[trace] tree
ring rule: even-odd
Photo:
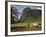
[[[13,23],[17,21],[18,19],[18,11],[15,7],[11,7],[11,23]]]
[[[24,23],[29,23],[31,19],[30,20],[31,14],[31,8],[28,7],[24,8],[24,9],[22,13],[21,18],[20,17],[19,22]]]
[[[31,8],[30,7],[26,7],[23,11],[23,15],[26,17],[30,16],[31,14]]]
[[[28,27],[31,25],[29,24],[31,21],[31,8],[30,7],[26,7],[23,11],[23,16],[25,19],[24,18],[25,22],[27,22],[28,23]]]

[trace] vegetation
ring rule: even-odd
[[[18,18],[18,11],[15,7],[11,7],[11,24],[14,24]],[[15,19],[16,19],[15,21],[14,19]]]
[[[18,9],[15,8],[13,9],[13,7],[11,7],[11,22],[12,24],[16,25],[16,24],[19,24],[19,23],[25,23],[25,24],[29,24],[34,22],[41,22],[41,10],[36,10],[36,9],[33,9],[33,10],[30,8],[29,7],[24,8],[23,12],[23,11],[20,19],[18,19],[18,14],[19,12]],[[12,16],[14,14],[15,16],[17,16],[17,17],[14,17]],[[16,19],[15,21],[14,18]],[[23,25],[23,24],[20,24]],[[16,21],[17,20],[17,21]]]

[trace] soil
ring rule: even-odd
[[[41,29],[41,27],[11,27],[11,32],[15,32],[22,31],[40,31]]]

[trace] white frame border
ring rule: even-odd
[[[31,34],[40,33],[44,33],[44,4],[39,4],[29,3],[25,3],[13,2],[8,2],[8,35],[14,35],[25,34]],[[20,5],[33,5],[38,6],[42,6],[42,31],[32,31],[20,32],[10,32],[10,6],[11,4]]]

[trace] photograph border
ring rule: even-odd
[[[5,1],[5,36],[19,36],[30,35],[38,35],[45,34],[45,3],[39,2],[31,2],[19,1]],[[30,34],[25,34],[13,35],[8,35],[8,2],[16,2],[27,3],[33,3],[40,4],[44,4],[44,33],[40,33]]]

